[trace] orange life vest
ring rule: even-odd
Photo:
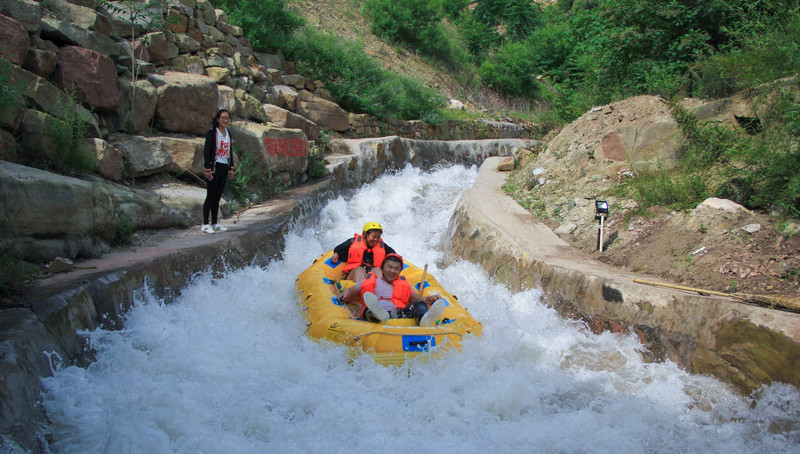
[[[392,282],[393,287],[392,302],[398,309],[404,309],[408,304],[408,300],[412,293],[411,287],[407,280],[403,276],[399,276],[396,280]],[[363,300],[364,293],[369,292],[375,293],[376,284],[378,277],[373,273],[368,273],[361,285],[361,295]]]
[[[371,251],[373,256],[373,262],[371,265],[374,267],[380,267],[385,257],[386,253],[384,246],[383,240],[380,240],[378,244],[372,249],[368,248],[362,235],[356,233],[354,242],[349,247],[347,262],[343,270],[346,273],[355,268],[362,265],[365,251]]]

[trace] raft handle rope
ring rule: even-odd
[[[375,334],[380,334],[396,336],[404,336],[410,333],[397,333],[378,331],[369,332],[354,336],[348,343],[351,343],[359,341],[361,337],[367,336]],[[463,334],[456,332],[449,332],[446,330],[442,330],[442,332],[436,333],[432,333],[431,336],[439,335],[443,335],[446,337],[450,335],[454,335],[463,338]],[[419,335],[425,335],[424,333]]]

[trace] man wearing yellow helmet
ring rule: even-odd
[[[386,254],[396,253],[394,249],[384,243],[381,238],[383,229],[378,222],[367,222],[363,227],[361,236],[356,233],[353,238],[348,239],[334,248],[334,253],[331,259],[331,263],[336,264],[343,257],[347,258],[344,270],[346,278],[358,283],[363,280],[367,273],[372,272],[381,277],[380,267]]]

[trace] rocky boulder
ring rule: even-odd
[[[295,112],[313,122],[323,128],[341,132],[347,131],[350,128],[347,114],[341,107],[334,103],[318,97],[303,89],[297,96]]]
[[[119,84],[122,95],[116,114],[116,129],[131,132],[136,132],[143,131],[153,120],[158,99],[158,94],[156,89],[148,80],[138,80],[134,82],[128,79],[120,79]],[[133,127],[133,131],[128,130]]]
[[[149,58],[149,62],[150,62],[156,65],[162,65],[168,61],[170,57],[169,44],[166,34],[163,32],[154,32],[146,34],[142,39],[142,42],[145,43]]]
[[[237,122],[231,125],[232,137],[237,155],[241,156],[248,154],[255,157],[255,161],[264,175],[281,173],[302,174],[306,171],[308,160],[308,141],[302,130],[278,128],[271,126],[247,122]]]
[[[0,56],[15,65],[22,65],[25,61],[29,47],[31,42],[27,31],[19,22],[14,19],[4,15],[0,15]]]
[[[111,30],[110,21],[105,15],[99,14],[90,7],[78,5],[64,0],[48,0],[47,5],[48,9],[54,13],[60,18],[80,28],[108,36]]]
[[[320,130],[319,126],[303,117],[287,110],[271,104],[263,104],[263,109],[267,116],[269,122],[281,128],[301,129],[310,140],[317,140],[320,135]]]
[[[23,68],[37,75],[46,79],[51,77],[54,73],[57,61],[57,53],[47,49],[41,49],[29,47]]]
[[[74,94],[79,102],[101,111],[112,111],[119,105],[120,97],[117,87],[117,73],[115,64],[111,59],[93,50],[72,46],[65,46],[59,50],[56,76],[60,87],[65,91]]]
[[[124,159],[122,155],[116,148],[112,146],[105,140],[97,138],[86,139],[86,144],[96,157],[97,161],[97,165],[96,172],[106,179],[117,181],[121,179],[124,175]]]
[[[113,59],[117,58],[120,54],[119,48],[115,42],[108,36],[81,28],[67,22],[46,16],[41,19],[42,26],[41,31],[41,36],[60,45],[71,45],[91,49]]]
[[[45,171],[0,161],[0,199],[4,208],[0,218],[0,249],[3,253],[38,262],[48,261],[59,256],[65,257],[90,256],[107,249],[107,243],[114,235],[114,211],[111,194],[106,188],[80,179],[58,175]]]
[[[171,168],[173,163],[171,155],[167,151],[161,138],[155,137],[131,136],[120,134],[114,134],[109,139],[110,143],[119,150],[124,159],[125,177],[138,178],[163,172]]]
[[[75,115],[82,121],[90,125],[90,133],[95,137],[100,137],[100,132],[97,122],[89,110],[81,106],[71,102],[69,97],[60,89],[45,79],[16,66],[11,66],[8,73],[9,83],[20,88],[27,104],[57,118],[63,119],[69,116]]]
[[[205,138],[190,138],[164,137],[161,138],[164,148],[171,157],[175,165],[182,171],[189,172],[198,176],[202,176],[204,169],[204,158],[203,154]],[[205,185],[205,181],[197,180],[201,187]],[[204,187],[202,192],[205,193]]]
[[[19,153],[20,162],[30,163],[33,162],[44,162],[56,160],[59,149],[53,131],[55,127],[62,126],[63,122],[48,114],[34,109],[25,109],[22,115],[20,125],[17,131],[20,148]]]
[[[156,118],[161,130],[168,132],[187,133],[197,135],[203,135],[211,126],[211,121],[217,111],[218,101],[218,88],[214,79],[202,75],[172,72],[171,71],[164,74],[151,74],[148,79],[157,89],[158,99],[156,110]]]
[[[41,13],[39,2],[31,0],[5,0],[0,3],[0,12],[4,15],[12,18],[19,22],[29,33],[36,34],[40,31]]]
[[[661,98],[654,96],[638,96],[612,104],[592,109],[564,128],[549,142],[545,154],[568,160],[572,164],[561,164],[570,167],[581,167],[591,157],[599,162],[612,161],[616,167],[622,167],[660,164],[668,168],[676,165],[677,151],[683,140],[676,121],[672,118],[668,104]]]
[[[295,102],[298,95],[298,92],[287,85],[279,84],[271,87],[270,92],[274,105],[282,108],[286,108],[290,110],[294,110],[296,106]]]

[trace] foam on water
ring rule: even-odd
[[[579,322],[564,320],[540,302],[540,291],[513,292],[493,282],[480,267],[463,261],[442,269],[440,245],[458,196],[473,183],[478,170],[455,166],[426,173],[409,167],[394,175],[385,175],[347,199],[341,197],[328,203],[310,228],[297,228],[286,237],[285,258],[263,268],[249,267],[216,279],[209,273],[198,276],[173,303],[164,304],[143,290],[122,331],[97,331],[87,334],[98,353],[96,362],[87,368],[65,367],[43,381],[46,389],[43,400],[56,432],[54,450],[66,453],[144,453],[381,452],[405,450],[421,453],[493,451],[497,452],[630,453],[657,452],[800,452],[800,395],[795,387],[777,384],[763,389],[753,398],[741,398],[714,378],[688,375],[672,363],[644,364],[638,353],[642,348],[633,335],[592,334]],[[366,355],[350,361],[343,346],[307,339],[293,291],[295,277],[319,255],[349,237],[370,220],[383,224],[385,241],[418,267],[428,263],[430,272],[461,301],[484,326],[482,337],[465,339],[462,353],[427,363],[412,362],[399,368],[379,367]]]

